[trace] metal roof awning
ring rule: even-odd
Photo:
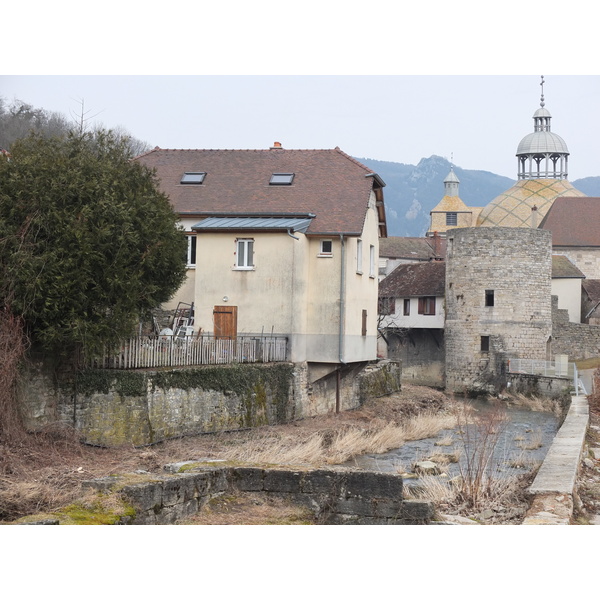
[[[233,217],[209,217],[199,222],[190,229],[198,231],[241,230],[289,231],[304,233],[308,228],[314,216],[269,217],[249,217],[245,216]]]

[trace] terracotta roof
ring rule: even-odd
[[[552,246],[565,246],[572,247],[581,246],[585,247],[592,246],[600,246],[600,201],[600,197],[558,197],[540,224],[540,228],[552,231]]]
[[[445,257],[446,251],[446,238],[438,237],[440,248],[440,252],[439,256],[435,252],[435,242],[433,237],[391,237],[379,239],[379,256],[385,258],[408,259],[419,261],[428,261],[437,257]]]
[[[561,278],[585,278],[585,276],[566,256],[560,255],[552,255],[552,278],[556,279]]]
[[[381,281],[379,288],[379,297],[394,297],[445,296],[445,262],[425,262],[424,263],[404,264],[399,265],[391,274]]]
[[[600,302],[600,280],[596,279],[586,279],[582,281],[582,286],[591,301],[596,302]]]
[[[386,236],[382,189],[384,184],[374,172],[337,148],[322,150],[288,150],[277,146],[267,150],[173,150],[157,148],[135,159],[156,170],[162,191],[168,195],[175,210],[181,215],[228,213],[249,215],[256,214],[316,213],[306,234],[334,234],[343,233],[360,235],[363,229],[371,190],[377,190],[380,231]],[[206,172],[204,180],[200,185],[180,184],[181,177],[187,172]],[[294,173],[292,185],[268,185],[273,173]]]

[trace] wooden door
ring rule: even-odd
[[[214,334],[216,339],[228,339],[235,340],[237,335],[237,306],[222,305],[224,306],[214,306],[213,312]]]

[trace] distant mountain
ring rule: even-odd
[[[384,192],[388,230],[388,236],[420,237],[424,235],[430,224],[430,211],[437,205],[444,195],[444,180],[450,171],[451,163],[443,157],[434,155],[419,161],[418,166],[356,157],[358,161],[375,171],[387,183]],[[513,185],[515,180],[486,171],[463,169],[454,165],[454,171],[460,181],[459,196],[467,206],[482,207]],[[600,177],[589,177],[571,182],[576,188],[590,196],[600,196]]]

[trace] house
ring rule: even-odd
[[[600,220],[600,197],[582,197],[564,196],[556,199],[539,225],[540,229],[551,230],[553,253],[566,256],[588,279],[600,279],[600,231],[598,227]]]
[[[431,237],[393,237],[381,238],[379,246],[379,277],[380,281],[394,271],[398,265],[403,264],[444,260],[446,249],[446,240],[437,234]]]
[[[380,337],[378,349],[380,355],[395,360],[401,360],[403,365],[402,374],[403,380],[424,385],[444,386],[444,363],[445,359],[444,338],[445,309],[444,304],[446,263],[442,261],[425,262],[400,264],[391,274],[381,281],[379,292],[379,323]]]
[[[194,305],[194,330],[226,338],[270,334],[288,336],[288,360],[313,364],[313,377],[331,372],[342,365],[359,363],[376,359],[379,239],[387,235],[383,193],[384,183],[378,175],[339,149],[313,150],[287,150],[277,141],[269,150],[174,150],[156,148],[136,159],[155,170],[162,190],[170,199],[188,238],[188,279],[167,307],[173,309],[181,302]]]
[[[552,255],[552,271],[551,294],[558,297],[558,308],[567,310],[569,314],[569,321],[573,323],[581,323],[582,299],[582,282],[585,278],[584,274],[564,255]]]

